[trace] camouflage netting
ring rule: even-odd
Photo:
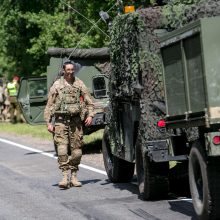
[[[176,29],[181,27],[188,23],[204,17],[216,16],[220,14],[220,1],[214,0],[203,1],[195,0],[173,0],[167,5],[160,7],[154,7],[143,9],[135,13],[118,16],[113,22],[111,30],[110,55],[112,66],[112,72],[110,80],[110,97],[112,105],[112,111],[110,127],[112,133],[115,138],[115,143],[120,143],[115,132],[117,127],[117,100],[121,98],[126,98],[133,100],[139,96],[135,91],[135,85],[142,84],[143,89],[139,98],[141,109],[141,115],[139,127],[139,133],[142,143],[146,144],[150,140],[161,138],[161,134],[157,130],[157,121],[164,116],[162,112],[154,108],[153,102],[164,102],[161,62],[160,58],[158,54],[159,50],[159,42],[158,37],[153,30],[158,29],[165,29],[168,31]],[[187,132],[189,141],[195,140],[198,136],[197,129],[187,129]],[[139,73],[141,74],[142,82],[138,80]]]
[[[141,26],[139,16],[137,13],[130,15],[128,14],[124,16],[119,16],[114,20],[113,27],[110,34],[111,35],[110,52],[111,63],[113,72],[111,75],[110,87],[112,93],[114,97],[127,96],[133,96],[134,92],[132,88],[132,83],[135,81],[140,68],[139,65],[139,56],[138,52],[139,48],[139,42],[138,38]]]
[[[139,134],[142,138],[142,142],[161,138],[161,133],[157,129],[157,122],[160,118],[164,117],[164,114],[156,108],[155,108],[153,104],[155,101],[160,102],[164,102],[163,85],[162,72],[162,68],[161,61],[158,54],[160,47],[158,37],[155,35],[154,30],[161,27],[162,19],[162,12],[160,7],[152,8],[139,11],[140,15],[143,20],[145,24],[145,34],[139,37],[141,41],[140,60],[142,76],[142,80],[143,90],[141,94],[140,104],[141,110],[141,115],[139,127]]]
[[[220,12],[220,1],[218,0],[187,0],[183,1],[179,0],[176,0],[171,3],[163,7],[163,22],[165,27],[168,28],[172,29],[176,29],[185,25],[186,24],[196,20],[200,18],[208,17],[219,16]],[[196,4],[191,4],[194,3]]]

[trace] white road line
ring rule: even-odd
[[[20,144],[4,139],[0,138],[0,142],[1,142],[18,147],[24,149],[28,151],[35,152],[43,155],[49,157],[56,159],[58,158],[52,154],[44,152],[40,150],[34,148],[28,147],[24,145]],[[99,173],[104,175],[108,175],[107,174],[105,171],[94,168],[93,167],[82,164],[78,165],[82,168],[93,171],[94,172]],[[188,198],[176,198],[178,199],[168,200],[173,202],[176,201],[181,201],[179,200],[184,201],[191,202],[192,204],[192,199]],[[131,182],[136,185],[137,185],[137,182]]]
[[[168,200],[169,202],[173,202],[184,201],[192,203],[192,199],[190,198],[178,198],[178,197],[175,199]]]
[[[33,148],[20,144],[4,139],[0,138],[0,142],[1,142],[11,145],[18,147],[22,149],[26,149],[25,150],[41,154],[42,155],[56,159],[57,159],[57,157],[50,153],[47,153],[37,149]],[[82,168],[93,171],[94,172],[99,173],[105,175],[107,175],[105,171],[94,168],[93,167],[82,164],[78,165]]]

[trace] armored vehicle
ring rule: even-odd
[[[61,72],[63,63],[67,60],[72,60],[77,63],[81,65],[80,69],[76,74],[77,77],[82,80],[90,91],[93,98],[95,109],[95,115],[93,119],[91,127],[84,127],[84,134],[89,134],[105,126],[103,118],[103,111],[108,101],[107,95],[108,91],[107,90],[105,81],[108,80],[109,68],[109,53],[107,48],[82,49],[66,48],[49,48],[47,52],[50,57],[50,62],[47,68],[47,77],[36,77],[22,78],[21,80],[19,92],[18,96],[18,100],[24,116],[27,122],[33,125],[36,124],[45,124],[43,116],[47,100],[47,95],[50,88],[53,83],[56,79],[60,77]],[[96,93],[92,93],[92,86],[94,86],[96,90]],[[100,81],[99,76],[105,76]],[[99,95],[97,100],[97,94]]]
[[[113,182],[128,182],[133,178],[135,164],[139,191],[144,200],[163,198],[169,193],[170,161],[175,161],[187,169],[188,173],[191,194],[195,211],[199,219],[220,219],[220,183],[220,86],[220,64],[219,60],[220,54],[220,17],[197,19],[173,31],[164,24],[157,22],[162,9],[152,8],[132,15],[124,15],[114,21],[110,32],[112,37],[110,47],[110,57],[112,69],[109,81],[109,98],[110,102],[105,111],[105,118],[107,125],[104,132],[102,145],[105,168],[109,179]],[[157,17],[157,21],[152,19]]]

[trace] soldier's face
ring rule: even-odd
[[[64,75],[65,79],[70,80],[72,80],[74,78],[74,74],[75,70],[74,65],[70,64],[67,64],[64,70]]]

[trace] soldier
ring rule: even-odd
[[[5,121],[4,120],[3,112],[4,108],[5,95],[3,81],[4,80],[0,79],[0,117],[1,121]]]
[[[7,85],[7,89],[9,97],[10,107],[9,105],[10,118],[10,122],[12,123],[16,123],[17,121],[21,122],[22,121],[21,116],[21,114],[19,106],[17,100],[17,95],[19,87],[19,78],[18,76],[14,76],[12,82],[9,82]],[[16,116],[15,114],[16,111]]]
[[[10,105],[9,96],[7,86],[7,82],[4,88],[4,92],[5,96],[4,106],[3,115],[4,121],[10,121],[10,111],[9,113]]]
[[[73,75],[76,72],[77,64],[71,61],[69,61],[64,63],[63,68],[64,73],[60,79],[56,80],[50,89],[48,96],[48,101],[45,109],[44,116],[45,120],[47,124],[47,128],[49,132],[54,132],[54,141],[57,146],[58,154],[58,163],[63,175],[63,179],[59,183],[59,188],[68,188],[69,184],[68,178],[69,170],[71,171],[71,175],[70,184],[72,186],[80,187],[81,183],[77,179],[76,174],[78,170],[78,166],[80,163],[82,155],[83,133],[82,126],[84,121],[86,126],[91,125],[93,116],[94,106],[90,94],[88,90],[82,81]],[[72,155],[68,156],[68,146],[70,146],[71,154]],[[55,116],[55,124],[52,123],[52,120]],[[82,99],[83,101],[83,106],[82,103]]]

